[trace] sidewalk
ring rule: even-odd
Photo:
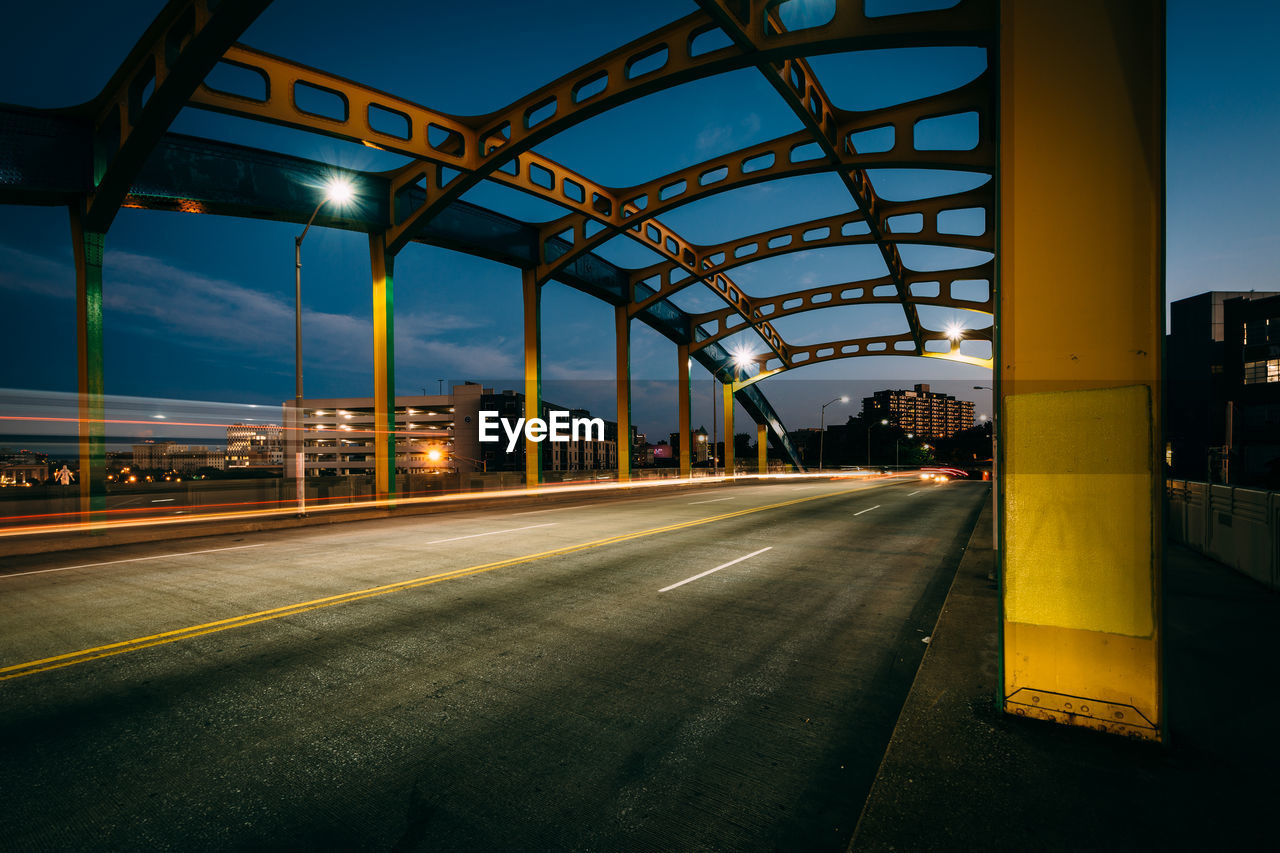
[[[1280,708],[1280,596],[1229,569],[1178,546],[1167,545],[1165,583],[1165,684],[1170,734],[1168,746],[1133,742],[1084,730],[1006,716],[995,712],[998,598],[992,581],[991,512],[983,513],[951,589],[864,809],[850,849],[854,851],[1057,851],[1275,849],[1280,823],[1270,812],[1277,804],[1280,757],[1274,719]]]

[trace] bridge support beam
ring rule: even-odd
[[[395,398],[393,282],[395,256],[386,251],[384,234],[369,234],[371,260],[374,382],[375,497],[393,500],[396,492],[395,464],[396,460],[396,411]]]
[[[630,318],[627,305],[615,306],[616,380],[618,451],[617,476],[619,482],[628,482],[631,478],[632,445],[631,439]]]
[[[735,403],[733,391],[733,383],[724,383],[723,388],[724,432],[725,455],[724,470],[725,477],[734,476],[735,472],[734,443],[734,409]]]
[[[540,309],[541,286],[533,269],[522,270],[525,386],[524,416],[527,421],[534,418],[541,418],[541,366]],[[525,478],[526,488],[536,488],[542,483],[542,462],[541,443],[525,438]]]
[[[768,441],[768,432],[766,424],[757,424],[757,466],[759,475],[764,475],[768,473],[767,453]]]
[[[997,354],[1001,489],[1002,706],[1005,712],[1153,740],[1163,738],[1160,593],[1162,465],[1159,457],[1161,352],[1164,324],[1164,5],[1162,0],[1086,0],[1068,5],[1005,1],[1001,6],[1000,277]]]
[[[97,519],[105,508],[106,482],[104,401],[102,270],[105,232],[85,230],[80,212],[71,208],[71,225],[76,281],[79,464],[78,480],[81,522]]]
[[[690,478],[692,474],[693,451],[691,429],[691,371],[692,367],[688,344],[677,344],[678,423],[679,459],[680,478]]]

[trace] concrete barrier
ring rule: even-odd
[[[1274,590],[1280,590],[1280,493],[1187,481],[1171,480],[1166,483],[1166,534],[1170,540],[1179,543],[1233,568]]]

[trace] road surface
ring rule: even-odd
[[[0,560],[0,736],[5,742],[0,807],[2,849],[749,850],[844,850],[987,488],[983,483],[817,481],[703,488],[685,493],[589,501],[539,510],[481,510]]]

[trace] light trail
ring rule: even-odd
[[[381,509],[441,503],[472,503],[520,497],[532,498],[553,495],[635,490],[667,486],[724,484],[805,480],[858,480],[863,481],[900,479],[901,475],[881,475],[858,471],[842,475],[794,473],[760,475],[756,474],[690,478],[658,478],[624,483],[591,481],[558,485],[479,492],[462,492],[417,496],[374,496],[354,502],[345,496],[309,500],[309,509],[318,513],[335,511]],[[126,518],[94,519],[72,523],[32,524],[0,529],[0,538],[122,528],[244,520],[256,518],[277,518],[296,515],[296,508],[291,499],[285,500],[175,506],[164,507],[166,513],[191,510],[197,513],[178,517],[174,515]],[[0,522],[84,516],[82,511],[69,511],[36,515],[0,517]],[[152,506],[93,511],[93,515],[146,513],[156,511]],[[210,509],[225,509],[257,505],[260,509],[220,512],[197,512]],[[336,502],[325,505],[323,501]]]

